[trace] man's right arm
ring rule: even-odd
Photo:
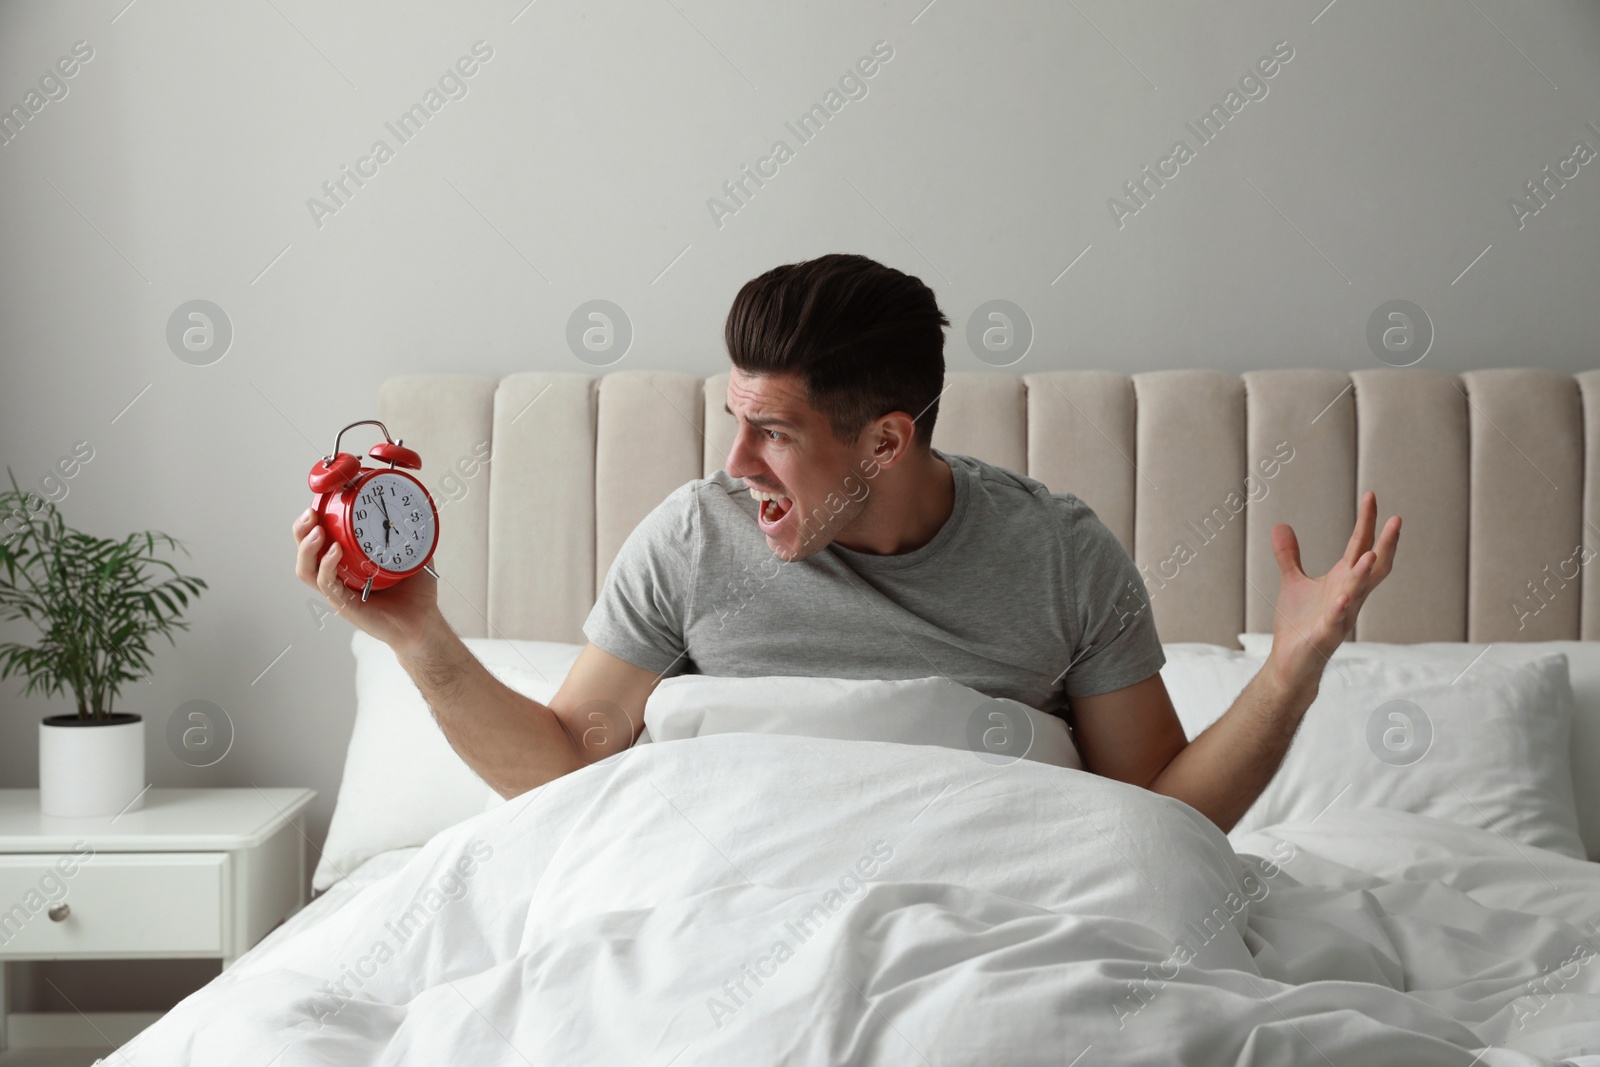
[[[449,743],[462,759],[502,797],[514,796],[629,747],[641,732],[646,699],[661,676],[587,644],[548,706],[523,696],[495,679],[452,630],[437,607],[437,580],[423,571],[363,601],[336,576],[341,546],[326,547],[326,536],[308,511],[295,520],[292,531],[297,543],[296,575],[323,593],[336,612],[367,633],[389,644],[429,705]]]

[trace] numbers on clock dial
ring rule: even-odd
[[[370,478],[362,485],[350,512],[352,531],[369,560],[386,570],[403,572],[415,569],[428,554],[434,543],[436,532],[433,512],[424,495],[409,478],[391,471],[385,471]]]

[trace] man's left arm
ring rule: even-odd
[[[1353,631],[1359,610],[1372,590],[1390,573],[1399,538],[1400,518],[1392,515],[1374,545],[1376,498],[1369,490],[1359,505],[1357,522],[1342,558],[1320,579],[1307,576],[1301,566],[1297,539],[1288,524],[1274,525],[1271,539],[1282,577],[1274,613],[1272,650],[1263,667],[1222,717],[1191,741],[1186,739],[1159,674],[1107,693],[1069,698],[1077,746],[1088,770],[1177,798],[1204,813],[1225,832],[1234,826],[1275,775],[1304,714],[1315,697],[1328,657]]]

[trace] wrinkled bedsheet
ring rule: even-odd
[[[1347,811],[1230,840],[1186,804],[1083,772],[935,747],[730,733],[640,746],[567,776],[439,834],[397,871],[371,882],[317,923],[284,926],[106,1061],[131,1067],[446,1064],[500,1065],[1103,1064],[1600,1065],[1600,866],[1517,845],[1494,834],[1400,813]]]

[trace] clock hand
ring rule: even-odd
[[[387,546],[390,540],[392,523],[387,514],[386,504],[382,495],[377,498],[384,517],[385,539],[385,545]]]

